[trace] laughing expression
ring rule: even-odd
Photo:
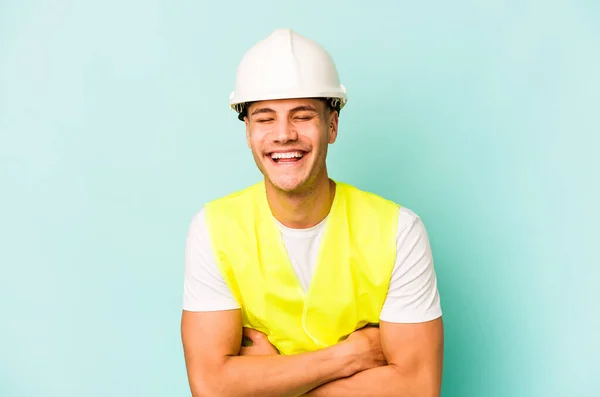
[[[328,145],[335,142],[337,131],[337,112],[330,111],[325,102],[317,99],[285,99],[258,102],[251,104],[248,109],[248,115],[245,119],[247,140],[257,165],[269,183],[278,190],[299,193],[309,190],[322,178],[327,179],[325,163]]]

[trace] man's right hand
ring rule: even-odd
[[[358,369],[356,372],[367,370],[379,366],[384,366],[388,364],[382,350],[380,336],[379,328],[374,326],[367,326],[352,333],[348,337],[343,343],[348,344],[357,357]]]
[[[183,311],[181,329],[186,365],[192,396],[239,397],[260,395],[266,397],[291,397],[303,395],[316,388],[336,380],[354,375],[357,371],[373,367],[377,361],[372,351],[380,350],[378,332],[374,330],[361,330],[348,340],[320,350],[290,355],[278,355],[275,348],[267,345],[268,339],[263,340],[247,330],[246,335],[257,339],[258,344],[253,346],[253,352],[246,351],[242,353],[260,353],[239,356],[243,337],[243,327],[241,309],[204,312]]]
[[[381,345],[379,328],[374,326],[366,326],[354,332],[343,342],[350,348],[352,353],[356,358],[354,362],[356,363],[354,372],[357,372],[388,364],[383,353]],[[261,355],[275,355],[279,354],[276,348],[272,346],[265,334],[250,328],[243,328],[243,336],[252,341],[252,346],[248,347],[242,346],[239,354],[240,356]]]

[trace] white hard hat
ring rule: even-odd
[[[230,94],[229,101],[230,106],[239,113],[239,118],[243,120],[244,110],[244,105],[249,102],[267,100],[297,98],[325,98],[329,100],[331,105],[339,111],[347,102],[346,89],[340,82],[337,70],[332,58],[323,47],[314,41],[289,29],[277,29],[264,39],[255,44],[243,57],[237,69],[235,85],[235,90]]]

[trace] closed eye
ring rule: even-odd
[[[309,115],[299,115],[294,117],[294,120],[302,121],[306,121],[310,120],[315,116]]]

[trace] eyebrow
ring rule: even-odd
[[[290,112],[309,111],[317,112],[317,111],[314,107],[307,105],[302,105],[304,106],[299,106],[292,109],[291,110]]]
[[[317,111],[314,107],[307,105],[303,105],[294,108],[289,111],[291,112],[308,111],[317,112]],[[272,108],[262,107],[264,108],[259,108],[255,110],[251,113],[251,115],[255,115],[263,113],[276,113],[275,110],[271,109]]]
[[[262,113],[274,113],[276,112],[272,109],[268,108],[259,108],[255,110],[250,114],[253,115],[254,115]]]

